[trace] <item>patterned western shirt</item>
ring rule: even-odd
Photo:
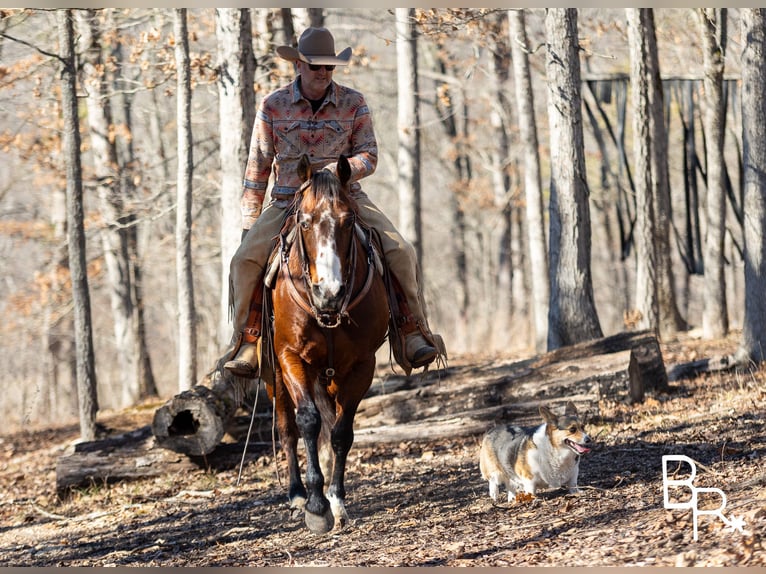
[[[377,164],[378,150],[370,111],[363,96],[360,92],[333,82],[317,112],[313,113],[311,104],[299,91],[300,75],[292,83],[269,94],[262,101],[257,111],[245,174],[241,206],[243,218],[243,229],[249,229],[260,214],[273,166],[274,183],[270,193],[273,199],[290,198],[301,185],[297,171],[299,160],[304,153],[310,157],[314,169],[328,168],[333,169],[340,154],[348,156],[351,169],[352,192],[362,190],[358,180],[373,173]]]

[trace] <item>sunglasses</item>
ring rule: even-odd
[[[334,65],[321,65],[309,64],[309,69],[312,71],[317,71],[324,67],[326,71],[330,71],[330,72],[334,70],[336,66]]]

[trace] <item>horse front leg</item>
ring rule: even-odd
[[[334,520],[329,501],[324,494],[324,479],[319,461],[318,440],[321,429],[321,415],[313,400],[309,396],[304,396],[303,400],[299,400],[296,418],[297,425],[303,437],[307,457],[306,482],[308,497],[305,507],[305,524],[313,532],[319,534],[327,532],[333,528]]]
[[[335,458],[332,475],[327,494],[335,522],[335,527],[340,528],[344,527],[349,519],[345,507],[345,491],[344,480],[347,457],[353,442],[353,424],[354,412],[343,410],[332,430],[331,443]]]
[[[290,508],[303,510],[306,502],[307,493],[301,478],[297,452],[297,445],[299,436],[295,416],[295,408],[292,400],[287,391],[282,376],[281,369],[277,369],[275,375],[275,394],[273,398],[275,406],[275,414],[277,418],[277,427],[282,448],[287,460],[289,480],[288,493]]]
[[[354,436],[353,424],[358,405],[366,393],[370,385],[374,372],[374,357],[372,361],[359,365],[339,388],[336,402],[338,413],[331,434],[331,442],[335,457],[335,462],[327,496],[330,501],[336,527],[341,528],[345,526],[349,518],[345,507],[345,473],[348,454],[353,444]]]

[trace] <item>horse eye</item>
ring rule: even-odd
[[[309,228],[310,224],[310,217],[306,215],[302,215],[299,220],[299,224],[303,230],[307,230]]]

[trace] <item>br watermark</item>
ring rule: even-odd
[[[743,518],[732,515],[728,519],[723,513],[727,503],[727,498],[723,491],[718,488],[697,487],[693,485],[697,474],[697,466],[694,460],[684,455],[663,455],[662,460],[663,486],[664,508],[669,509],[692,509],[693,515],[693,535],[694,541],[698,541],[698,517],[703,515],[717,516],[733,532],[738,530],[745,535],[745,523]],[[669,462],[685,463],[689,465],[690,473],[686,478],[678,480],[669,478],[678,474],[677,470],[669,474],[668,467]],[[691,494],[688,500],[681,502],[670,502],[669,487],[687,487]],[[698,508],[699,494],[705,495],[706,499],[712,495],[720,496],[720,506],[715,509],[706,509],[702,510]]]

